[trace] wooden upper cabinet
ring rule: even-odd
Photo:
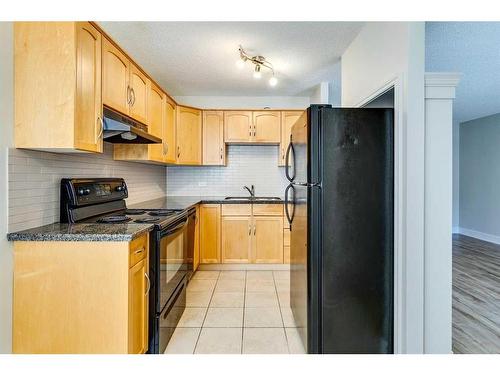
[[[247,143],[252,141],[252,111],[224,111],[224,139],[226,143]]]
[[[281,114],[281,139],[279,153],[279,157],[278,166],[284,166],[285,164],[286,153],[290,140],[291,130],[294,124],[300,117],[303,111],[283,111]]]
[[[76,104],[75,133],[75,147],[79,149],[100,152],[103,150],[102,132],[102,108],[101,85],[101,46],[102,38],[97,29],[87,22],[79,22],[76,24],[77,48]]]
[[[164,161],[167,163],[175,163],[176,161],[176,121],[176,105],[174,101],[167,97],[165,101],[165,119],[163,139],[165,150],[165,154]]]
[[[203,165],[225,165],[225,152],[223,111],[203,111],[203,132],[202,136],[203,142]]]
[[[281,111],[253,111],[253,127],[252,138],[253,142],[262,143],[279,143],[281,139]]]
[[[177,106],[176,140],[177,160],[177,164],[194,165],[200,165],[202,162],[202,139],[202,117],[201,110],[182,106]]]
[[[148,99],[151,81],[139,69],[134,63],[130,63],[129,92],[129,101],[130,105],[129,115],[136,120],[144,124],[148,125]]]
[[[103,104],[123,113],[128,115],[130,98],[129,89],[129,77],[130,63],[127,57],[107,39],[103,37],[102,46],[102,76],[103,80],[102,87]]]
[[[148,132],[157,137],[162,139],[162,144],[153,144],[149,145],[149,153],[150,159],[154,161],[163,162],[165,157],[165,140],[163,135],[166,122],[165,109],[165,95],[159,87],[152,83],[151,83],[149,92],[148,105],[148,120],[149,118]]]
[[[15,148],[38,149],[55,152],[70,152],[74,150],[94,152],[102,152],[101,113],[101,46],[102,38],[99,31],[88,22],[14,22],[14,120]]]

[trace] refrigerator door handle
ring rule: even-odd
[[[294,180],[295,176],[295,151],[293,147],[292,140],[290,139],[289,145],[288,145],[285,158],[285,174],[287,179],[291,182]],[[290,154],[293,154],[292,161],[293,159],[293,167],[292,169],[293,175],[290,175],[289,170],[290,165],[289,164],[290,158]]]
[[[312,183],[304,182],[293,182],[290,184],[296,186],[313,187],[321,187],[321,182]]]
[[[285,214],[288,222],[290,226],[290,231],[291,229],[291,225],[293,220],[295,208],[294,202],[295,198],[295,193],[294,186],[293,184],[289,184],[286,189],[285,192],[285,200],[284,204],[285,208]],[[290,189],[292,189],[293,195],[292,202],[293,207],[293,211],[290,213],[288,206],[289,205],[288,194]]]

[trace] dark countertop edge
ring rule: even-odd
[[[56,242],[71,242],[75,241],[80,242],[129,242],[143,234],[149,232],[153,229],[154,225],[150,225],[150,226],[139,229],[136,232],[124,234],[117,233],[113,234],[107,233],[58,233],[28,232],[31,231],[36,231],[37,228],[30,229],[23,231],[15,232],[7,234],[7,240],[14,242],[18,241],[33,242],[47,242],[51,241]]]
[[[223,197],[181,196],[165,196],[162,198],[158,198],[142,202],[131,204],[128,208],[147,209],[158,208],[177,209],[186,210],[198,204],[279,204],[283,205],[285,200],[263,200],[253,201],[244,199],[240,200],[227,200]],[[159,205],[163,207],[156,207]]]

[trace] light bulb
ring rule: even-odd
[[[240,69],[243,69],[245,65],[245,63],[242,59],[238,59],[236,62],[236,66]]]
[[[253,76],[255,79],[259,79],[261,78],[261,74],[260,67],[259,65],[255,65],[255,67],[254,71]]]
[[[278,81],[276,77],[274,76],[272,76],[269,80],[269,85],[274,87],[275,86],[277,85]]]

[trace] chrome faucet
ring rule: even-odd
[[[243,189],[246,189],[249,193],[252,198],[255,197],[255,191],[254,184],[253,186],[252,184],[250,189],[248,186],[243,186]]]

